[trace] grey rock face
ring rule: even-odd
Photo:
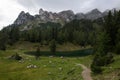
[[[59,18],[57,13],[53,13],[51,12],[45,11],[42,9],[39,10],[39,15],[36,15],[35,18],[36,19],[43,22],[57,22],[58,17]]]
[[[44,12],[42,8],[39,10],[39,15],[44,15]]]
[[[97,9],[95,9],[91,11],[86,14],[85,13],[86,19],[94,20],[99,18],[103,16],[101,12]]]
[[[68,22],[74,19],[74,15],[75,15],[73,11],[69,10],[65,11],[63,11],[58,13],[59,17],[65,21]]]
[[[107,10],[103,12],[103,16],[106,16],[109,12],[109,10]]]
[[[19,15],[17,19],[15,20],[14,24],[18,25],[23,24],[29,21],[34,19],[35,18],[28,13],[25,13],[23,10]]]
[[[85,14],[81,13],[77,13],[75,16],[75,19],[80,19],[78,20],[82,19],[86,19],[93,20],[103,17],[103,13],[101,12],[97,9],[93,9],[93,10]]]
[[[51,22],[59,22],[57,21],[62,20],[66,22],[67,22],[73,19],[74,18],[74,14],[73,11],[69,10],[60,12],[58,13],[54,13],[46,11],[45,11],[42,9],[40,9],[39,12],[39,20],[46,22],[50,21]]]
[[[85,19],[85,14],[81,13],[77,13],[75,16],[75,19],[81,20],[79,19]]]

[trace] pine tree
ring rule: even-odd
[[[119,28],[117,35],[117,37],[115,49],[115,53],[120,54],[120,30]]]
[[[40,46],[38,46],[36,50],[35,56],[37,61],[37,58],[38,60],[41,54],[40,53]]]
[[[1,31],[0,36],[0,50],[6,50],[6,46],[8,41],[8,35],[6,33],[2,33]]]
[[[101,32],[97,39],[97,46],[96,50],[97,48],[95,56],[91,65],[91,70],[95,73],[101,73],[102,71],[101,67],[104,66],[105,66],[111,63],[112,61],[113,63],[113,55],[109,52],[110,50],[109,51],[110,47],[109,49],[109,43],[110,39],[107,33],[106,32],[102,32],[102,34]]]
[[[56,50],[56,42],[54,38],[50,43],[50,49],[51,53],[55,54]]]
[[[108,15],[105,20],[105,24],[104,29],[110,38],[109,41],[110,39],[109,43],[110,49],[108,50],[113,50],[114,46],[115,46],[116,38],[117,31],[116,22],[116,15],[113,15],[111,11],[109,11]]]
[[[13,28],[12,26],[12,28],[9,35],[10,39],[10,43],[11,45],[18,41],[20,37],[20,33],[19,28],[14,26]]]

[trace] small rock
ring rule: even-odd
[[[20,60],[19,63],[24,63],[24,61],[22,60]]]
[[[60,71],[64,69],[62,68],[61,66],[59,69]]]
[[[111,69],[112,69],[112,67],[108,67]]]
[[[31,59],[28,60],[31,61]]]
[[[48,75],[51,75],[51,72],[48,72]]]
[[[43,66],[46,67],[46,65]]]
[[[27,61],[29,58],[26,58]]]
[[[59,58],[63,59],[65,57],[62,56]]]
[[[27,66],[28,70],[30,68],[37,68],[37,66],[32,64]]]
[[[30,68],[30,66],[27,66],[27,68]]]
[[[36,64],[35,66],[34,64],[34,68],[37,68]]]
[[[52,61],[49,61],[49,63],[52,63]]]
[[[50,56],[48,57],[53,58],[55,56]]]

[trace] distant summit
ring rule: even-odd
[[[108,10],[104,12],[99,11],[98,9],[94,9],[85,14],[84,13],[80,13],[74,14],[75,13],[71,10],[68,10],[62,11],[58,13],[49,12],[42,9],[42,8],[39,10],[39,14],[37,14],[33,16],[28,13],[26,13],[23,11],[20,13],[18,17],[13,24],[19,25],[27,23],[31,21],[35,21],[39,23],[53,22],[63,24],[70,21],[74,19],[79,19],[77,20],[85,19],[94,20],[102,17],[106,15],[107,15],[109,10]],[[112,9],[111,11],[113,11]]]
[[[30,15],[28,12],[26,13],[23,11],[22,10],[18,17],[15,21],[14,24],[18,25],[23,24],[29,21],[32,21],[34,18],[34,16]]]

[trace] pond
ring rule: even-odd
[[[56,53],[54,53],[54,55],[54,56],[58,56],[71,57],[78,57],[82,56],[80,57],[90,55],[93,53],[93,49],[91,48],[89,49],[80,50],[70,51],[56,51]],[[48,51],[41,51],[40,54],[42,56],[49,56],[53,55],[53,54],[53,53],[52,53]],[[29,52],[25,52],[25,54],[32,55],[34,56],[36,53],[36,51],[27,51]]]

